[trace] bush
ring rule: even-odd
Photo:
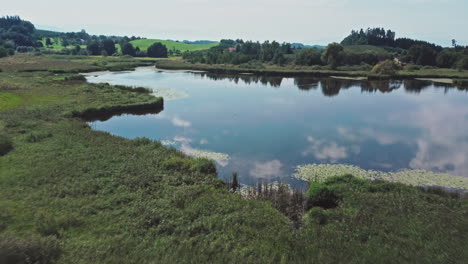
[[[19,238],[4,234],[0,236],[0,263],[33,263],[37,264],[46,263],[55,263],[61,254],[61,250],[57,239],[53,237],[40,238],[36,237],[31,237]]]
[[[13,149],[13,144],[10,138],[6,136],[2,135],[0,135],[0,156],[6,155],[9,152]]]
[[[413,64],[409,64],[405,66],[404,69],[404,70],[409,71],[416,71],[421,69],[421,67],[422,66]]]
[[[165,170],[182,171],[186,171],[190,170],[192,163],[190,159],[181,157],[172,157],[166,160],[161,163],[162,168],[167,169]]]
[[[468,70],[468,57],[465,56],[465,57],[460,60],[457,64],[457,68],[463,70]]]
[[[324,225],[328,223],[328,216],[326,212],[323,208],[317,207],[315,207],[311,209],[304,215],[304,223],[307,224],[313,224]]]
[[[396,74],[397,71],[401,69],[401,68],[395,61],[391,60],[386,60],[380,63],[375,66],[374,67],[371,72],[376,74],[383,75],[392,75]]]
[[[320,183],[310,183],[309,190],[308,188],[307,195],[306,210],[307,210],[313,207],[320,207],[326,209],[334,208],[338,206],[339,201],[341,200],[340,196],[337,194],[335,190],[331,189],[328,185]]]
[[[3,48],[4,47],[0,47],[0,58],[7,57],[8,55],[7,49]]]
[[[86,77],[82,75],[76,74],[74,75],[66,76],[64,80],[67,81],[86,81]]]

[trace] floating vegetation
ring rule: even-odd
[[[452,79],[442,78],[415,78],[415,80],[428,81],[430,81],[436,83],[453,84],[453,80]]]
[[[194,157],[201,158],[205,158],[216,161],[218,163],[222,166],[226,166],[230,158],[228,154],[223,153],[213,152],[205,150],[195,149],[190,147],[184,146],[186,147],[182,147],[182,151],[188,155]]]
[[[356,177],[373,181],[378,180],[390,182],[401,183],[413,186],[420,186],[424,187],[435,186],[458,189],[468,191],[468,178],[455,176],[444,173],[438,173],[422,170],[404,170],[393,172],[384,172],[372,170],[365,170],[356,166],[340,164],[309,164],[296,167],[296,173],[292,176],[307,181],[322,182],[329,178],[337,176],[341,176],[346,174],[350,174]]]
[[[160,141],[162,145],[167,146],[173,146],[177,144],[177,142],[169,140],[164,140]]]
[[[183,92],[178,91],[171,89],[166,88],[162,88],[148,87],[152,90],[152,94],[157,97],[163,97],[165,101],[169,100],[172,100],[184,98],[188,97],[188,94]]]

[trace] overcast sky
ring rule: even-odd
[[[218,40],[222,38],[239,38],[255,40],[272,40],[292,42],[301,42],[307,44],[326,44],[333,41],[340,41],[353,29],[372,27],[383,27],[396,31],[398,37],[408,37],[426,40],[443,45],[450,45],[451,39],[456,39],[460,44],[468,45],[468,0],[282,0],[150,0],[130,1],[108,0],[80,0],[76,1],[56,0],[39,1],[35,0],[19,0],[9,1],[5,0],[0,6],[0,15],[17,15],[34,23],[39,28],[67,31],[77,31],[83,29],[92,34],[123,35],[132,35],[153,38],[185,40]]]

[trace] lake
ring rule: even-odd
[[[389,172],[404,169],[420,169],[468,177],[468,93],[448,84],[411,80],[397,81],[362,81],[306,77],[289,78],[246,75],[221,75],[205,73],[171,72],[159,72],[152,68],[139,68],[132,72],[104,73],[87,75],[88,81],[95,83],[106,82],[112,84],[152,87],[156,94],[165,96],[164,110],[158,114],[116,116],[106,121],[89,122],[92,128],[128,138],[147,137],[181,150],[192,156],[206,156],[216,161],[220,178],[229,179],[232,172],[239,172],[240,183],[251,184],[261,181],[280,181],[300,186],[300,181],[291,177],[298,165],[313,163],[328,164],[348,164],[367,169]]]

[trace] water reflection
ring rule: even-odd
[[[217,162],[220,177],[228,179],[233,171],[237,171],[243,184],[255,183],[260,179],[285,181],[292,184],[296,181],[289,177],[294,171],[295,166],[311,163],[353,164],[367,170],[392,171],[402,169],[423,169],[468,177],[468,94],[450,85],[415,80],[365,81],[346,79],[307,77],[285,78],[275,76],[225,75],[202,73],[162,73],[151,71],[137,72],[91,77],[96,83],[100,79],[118,84],[166,88],[186,93],[188,97],[166,102],[164,112],[144,116],[126,115],[112,118],[104,122],[93,122],[94,128],[129,138],[146,137],[162,141],[165,145],[174,147],[190,155],[207,157]]]
[[[342,78],[343,79],[338,78],[298,77],[294,77],[294,84],[298,89],[306,91],[318,89],[321,89],[323,95],[332,97],[338,95],[340,91],[354,87],[360,87],[362,92],[367,92],[371,93],[375,92],[388,93],[403,87],[406,92],[417,94],[426,89],[433,87],[438,89],[442,89],[446,92],[452,89],[462,90],[466,90],[466,88],[457,87],[451,84],[434,82],[430,81],[414,80],[357,80]],[[280,87],[283,80],[288,78],[276,76],[245,74],[226,74],[204,73],[192,73],[211,80],[218,81],[229,81],[238,84],[240,82],[248,85],[253,84],[260,84],[276,88]]]

